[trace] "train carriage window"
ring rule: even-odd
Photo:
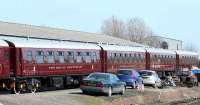
[[[119,55],[120,59],[124,56],[123,55],[121,52]]]
[[[161,59],[163,57],[160,55],[158,55],[158,58]]]
[[[26,56],[27,63],[32,63],[33,58],[32,57],[32,51],[27,51]]]
[[[145,58],[144,54],[141,54],[141,60],[143,63]]]
[[[137,58],[136,52],[135,54],[134,52],[133,61],[134,62],[136,62]]]
[[[65,52],[61,51],[56,52],[58,53],[58,59],[59,63],[65,63],[64,58],[64,53]]]
[[[119,53],[118,56],[118,62],[123,62],[122,59],[123,57],[121,53]]]
[[[110,62],[114,62],[113,61],[114,56],[112,52],[111,54],[110,52],[109,57]]]
[[[127,62],[128,62],[128,54],[126,52],[124,55],[124,61]]]
[[[118,54],[114,53],[114,57],[118,56],[116,55]]]
[[[92,53],[92,62],[97,62],[97,56],[96,52],[92,52],[91,55]]]
[[[37,51],[36,54],[36,63],[44,63],[44,52],[42,51]]]
[[[141,58],[141,55],[139,54],[137,54],[137,62],[140,62]]]
[[[85,57],[85,62],[87,63],[91,63],[91,52],[86,52],[85,55],[84,59]]]
[[[68,51],[67,54],[67,62],[70,63],[74,63],[74,52],[70,51]]]
[[[55,63],[54,54],[54,52],[52,51],[48,51],[47,54],[47,62],[50,63]]]
[[[154,58],[157,59],[158,58],[157,55],[154,55]]]
[[[120,60],[123,64],[125,60],[125,54],[122,53],[121,56],[121,60]]]
[[[114,59],[113,57],[114,62],[117,62],[117,54],[115,53],[113,53],[113,55]]]
[[[139,54],[137,52],[136,57],[136,59],[135,59],[137,63],[139,62],[140,58],[139,59]]]
[[[83,61],[83,53],[81,52],[76,52],[76,62],[78,63],[82,63]]]
[[[130,53],[128,54],[127,55],[127,62],[130,63],[131,63],[131,59],[132,57]]]
[[[113,53],[109,53],[109,58],[110,62],[114,62],[114,54]]]

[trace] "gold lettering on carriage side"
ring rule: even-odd
[[[63,66],[56,66],[55,69],[65,69],[67,67]]]
[[[64,66],[49,66],[49,68],[48,66],[49,70],[63,70],[67,68]]]
[[[67,69],[81,69],[83,67],[81,66],[67,66]]]
[[[55,66],[49,66],[49,68],[48,66],[49,70],[54,70],[55,68]]]

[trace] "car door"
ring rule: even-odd
[[[113,89],[113,92],[120,92],[122,88],[122,83],[118,78],[117,76],[113,75],[111,77],[111,81]]]

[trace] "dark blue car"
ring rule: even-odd
[[[126,83],[126,86],[131,86],[132,88],[136,88],[138,84],[138,80],[140,79],[140,75],[136,70],[132,69],[120,69],[119,71],[118,69],[118,74],[117,75],[120,80]]]
[[[105,93],[109,96],[111,96],[113,92],[114,93],[119,93],[124,94],[125,90],[125,84],[126,86],[125,82],[120,81],[118,77],[116,75],[109,73],[92,73],[84,79],[82,84],[81,84],[80,88],[84,94],[85,93],[93,92],[97,93],[102,92],[100,93]]]

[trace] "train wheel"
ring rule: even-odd
[[[12,94],[20,94],[22,92],[23,84],[19,83],[14,83],[16,82],[12,83],[12,87],[10,91]]]
[[[21,93],[21,89],[19,88],[13,87],[15,88],[13,88],[10,90],[12,94],[20,94]]]
[[[32,84],[28,85],[28,87],[27,87],[29,91],[29,92],[34,93],[36,93],[37,89],[37,83],[35,87],[35,85],[30,85]]]
[[[32,84],[32,87],[30,91],[32,92],[30,93],[36,93],[38,88],[38,86],[33,85],[35,86],[33,86]]]
[[[38,88],[33,87],[30,91],[32,93],[36,93],[37,89]]]
[[[110,87],[109,86],[107,95],[110,97],[112,96],[112,87]]]

